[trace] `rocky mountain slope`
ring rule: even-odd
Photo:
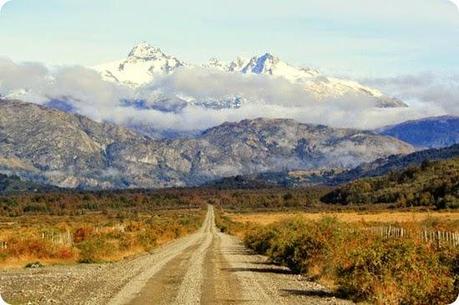
[[[193,138],[173,140],[153,140],[112,124],[95,122],[83,116],[63,112],[32,104],[9,100],[0,100],[0,168],[2,172],[13,173],[33,181],[67,187],[93,188],[162,187],[197,185],[222,177],[286,169],[351,168],[361,163],[395,154],[412,153],[413,147],[396,139],[365,131],[345,129],[335,129],[324,126],[301,124],[291,120],[258,119],[224,124],[208,130]]]
[[[386,135],[394,137],[418,147],[427,148],[436,148],[445,147],[459,143],[459,116],[440,116],[405,122],[400,124],[386,127],[379,130],[380,133]]]
[[[302,85],[307,93],[319,101],[327,100],[342,97],[356,98],[363,97],[374,101],[376,107],[406,107],[405,103],[395,98],[388,97],[378,90],[365,86],[354,81],[340,79],[323,75],[317,70],[309,68],[299,68],[288,64],[271,54],[267,53],[261,56],[255,56],[248,60],[240,57],[229,63],[225,63],[213,58],[208,63],[201,66],[201,68],[220,71],[228,73],[239,73],[249,75],[263,75],[270,78],[286,80],[292,83]],[[160,49],[145,43],[141,43],[133,48],[126,59],[93,67],[100,72],[104,79],[133,87],[139,87],[149,84],[158,77],[174,73],[178,69],[195,68],[199,65],[188,64],[172,56],[166,54]],[[223,102],[219,100],[202,101],[193,97],[186,97],[195,102],[209,104],[213,107],[224,105],[234,108],[241,96],[238,96],[238,92],[234,92],[234,96],[225,98]]]

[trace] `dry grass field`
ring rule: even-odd
[[[267,225],[297,216],[300,216],[307,220],[317,221],[325,217],[332,217],[344,222],[348,222],[353,223],[357,222],[376,223],[404,223],[432,221],[437,221],[457,225],[457,229],[459,229],[459,211],[444,212],[437,212],[433,211],[429,212],[412,211],[408,212],[399,212],[382,211],[380,212],[319,212],[315,213],[301,212],[275,212],[253,213],[229,213],[225,214],[228,216],[234,221],[242,223],[252,223],[262,225]]]
[[[46,265],[118,261],[124,258],[147,252],[167,242],[195,231],[201,226],[205,214],[204,210],[194,209],[192,210],[172,210],[137,213],[126,213],[114,211],[107,213],[90,213],[85,215],[71,216],[30,215],[13,218],[7,217],[0,217],[0,268],[22,267],[37,262]]]

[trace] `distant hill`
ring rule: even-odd
[[[335,175],[331,175],[324,180],[324,183],[335,185],[352,181],[360,178],[381,176],[393,171],[397,171],[405,169],[408,167],[419,166],[425,161],[445,160],[457,157],[459,157],[459,144],[448,147],[439,149],[430,149],[416,152],[406,155],[394,155],[387,158],[381,158],[370,163],[364,163],[353,169]]]
[[[334,186],[346,183],[362,178],[382,176],[393,171],[400,171],[412,166],[419,166],[426,161],[431,161],[446,160],[459,157],[459,144],[445,148],[424,150],[405,155],[393,155],[386,158],[381,158],[369,163],[364,163],[350,170],[338,170],[334,169],[328,170],[314,170],[306,171],[302,170],[292,171],[268,172],[251,175],[228,177],[210,182],[205,186],[214,186],[220,188],[257,188],[261,186],[294,187],[305,187],[317,185],[323,185]]]
[[[328,177],[332,177],[336,170],[320,171],[310,171],[296,170],[292,171],[267,172],[251,175],[241,175],[219,179],[207,183],[203,186],[220,188],[221,189],[252,189],[272,187],[291,188],[300,188],[321,185],[327,185],[330,178]]]
[[[203,186],[219,188],[220,189],[257,189],[273,187],[289,188],[298,187],[305,187],[322,183],[322,177],[315,175],[305,175],[303,171],[282,171],[280,172],[267,172],[250,175],[241,175],[219,179],[207,183]]]
[[[378,132],[385,135],[391,136],[411,144],[416,147],[431,148],[438,148],[450,146],[459,143],[459,116],[441,116],[439,117],[434,117],[411,121],[409,121],[399,124],[382,128]]]
[[[254,176],[247,176],[237,175],[239,176],[221,178],[204,184],[203,187],[208,187],[220,189],[260,189],[272,187],[277,186],[281,186],[277,182],[273,184],[263,180],[258,175]]]
[[[450,160],[436,161],[424,161],[421,166],[408,168],[402,171],[396,172],[392,172],[386,175],[379,177],[360,179],[343,186],[322,197],[321,200],[327,203],[342,204],[362,204],[385,203],[396,203],[400,206],[430,206],[434,205],[438,208],[459,208],[459,158],[455,158]]]

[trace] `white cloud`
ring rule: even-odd
[[[410,103],[411,108],[391,108],[383,109],[375,108],[372,101],[362,97],[349,96],[320,101],[307,94],[300,85],[293,85],[286,81],[274,80],[261,76],[249,76],[237,74],[230,74],[200,69],[194,70],[184,70],[158,80],[147,88],[137,91],[102,80],[96,72],[82,67],[63,67],[50,69],[42,65],[33,63],[17,64],[7,59],[0,59],[0,95],[18,95],[26,101],[42,104],[52,99],[66,100],[77,112],[99,121],[110,121],[122,124],[135,122],[148,124],[160,130],[173,129],[185,131],[208,128],[229,121],[237,121],[248,118],[264,117],[271,118],[291,118],[304,123],[324,124],[336,127],[346,127],[370,129],[406,120],[441,114],[459,114],[459,80],[458,76],[442,77],[432,74],[384,79],[365,80],[370,84],[381,88],[388,93],[393,93]],[[211,97],[243,96],[253,102],[242,105],[239,109],[208,110],[198,106],[189,106],[177,112],[164,112],[152,109],[142,110],[131,107],[123,107],[120,103],[121,99],[143,98],[149,102],[158,94],[168,96],[183,95],[203,99]]]
[[[12,1],[10,0],[0,0],[0,14],[2,9],[6,3]]]
[[[369,85],[379,87],[384,91],[388,92],[410,103],[412,107],[419,112],[424,114],[433,113],[459,115],[459,74],[437,73],[423,73],[421,74],[400,76],[391,78],[380,78],[363,80]]]
[[[455,5],[458,9],[459,11],[459,1],[457,0],[448,0]]]

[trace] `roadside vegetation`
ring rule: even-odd
[[[195,231],[201,226],[205,214],[205,210],[180,210],[178,211],[161,211],[154,213],[134,213],[116,212],[98,213],[82,216],[25,216],[13,219],[9,218],[0,218],[0,267],[39,266],[43,264],[102,263],[115,261],[139,254],[148,252],[160,245]]]
[[[220,212],[217,219],[217,224],[221,230],[241,237],[249,248],[260,254],[267,255],[274,262],[288,267],[294,272],[303,274],[312,280],[316,280],[331,288],[340,296],[374,304],[394,305],[411,304],[415,305],[436,304],[448,304],[453,302],[459,293],[459,247],[447,243],[424,239],[424,231],[457,230],[459,224],[457,220],[443,221],[438,218],[430,218],[417,222],[389,223],[343,222],[334,217],[325,217],[313,220],[298,215],[265,226],[251,222],[242,223],[233,220],[231,215]],[[380,233],[386,231],[374,230],[382,226],[398,226],[404,233],[391,235]]]
[[[195,231],[201,226],[205,216],[207,206],[202,200],[184,199],[177,194],[168,193],[156,194],[152,192],[131,191],[117,192],[88,192],[84,193],[65,191],[50,193],[28,193],[0,197],[0,268],[28,266],[33,267],[50,264],[92,263],[111,262],[148,252],[162,244]]]

